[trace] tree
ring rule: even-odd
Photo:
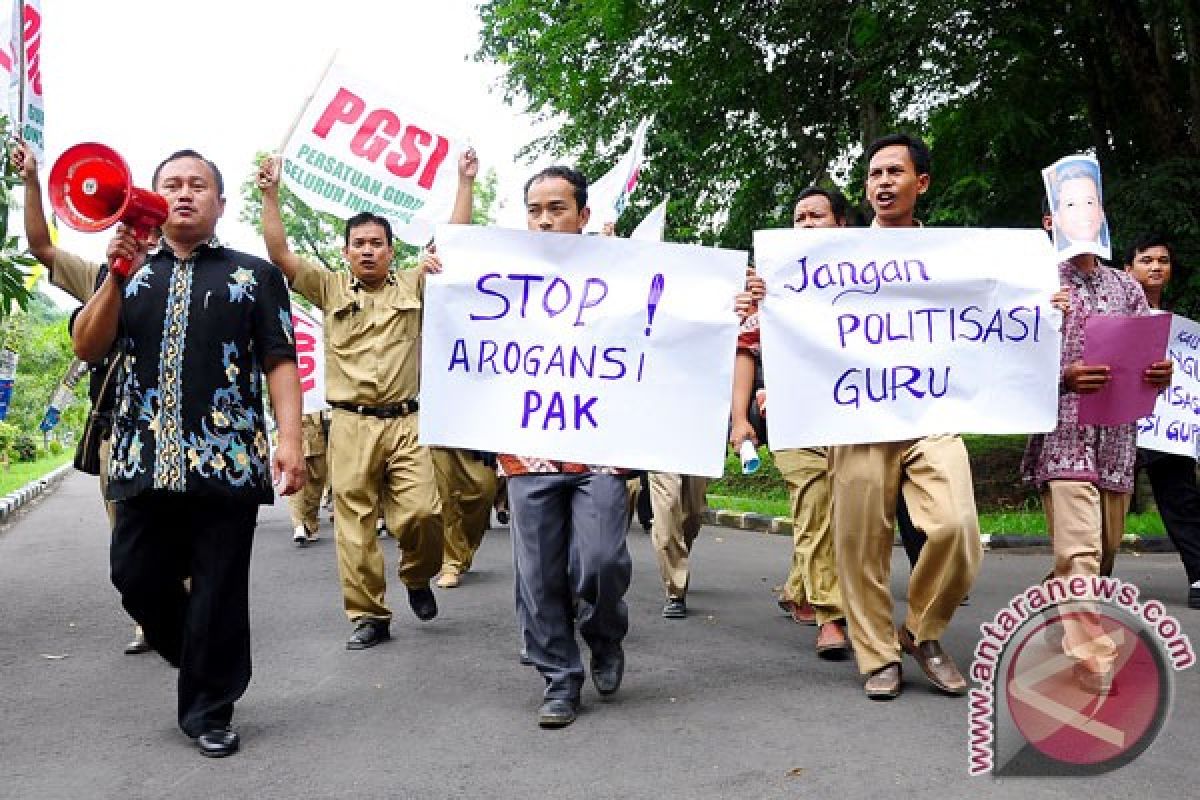
[[[282,183],[279,189],[281,215],[290,245],[294,251],[316,260],[332,271],[345,269],[342,247],[345,222],[331,214],[312,210]],[[497,178],[493,170],[489,170],[482,180],[477,180],[474,187],[474,205],[472,219],[478,225],[492,222],[497,189]],[[248,177],[240,187],[244,205],[240,218],[261,233],[261,193],[252,177]],[[401,269],[415,266],[420,249],[394,238],[393,245],[395,262]],[[266,158],[268,154],[259,152],[256,159]]]
[[[934,180],[921,214],[933,224],[1032,226],[1040,219],[1041,169],[1070,152],[1094,151],[1104,169],[1110,223],[1119,242],[1153,227],[1166,227],[1184,259],[1174,298],[1200,311],[1200,277],[1189,268],[1200,260],[1200,225],[1192,183],[1200,156],[1200,11],[1195,0],[862,0],[850,3],[799,3],[789,0],[492,0],[481,5],[481,46],[477,57],[503,64],[505,98],[543,119],[563,119],[560,128],[526,147],[573,160],[588,175],[601,175],[625,147],[637,120],[653,115],[641,198],[671,194],[671,237],[748,248],[753,229],[785,224],[793,197],[808,184],[833,182],[861,203],[861,147],[886,131],[903,128],[925,135],[933,150]]]
[[[26,269],[35,265],[36,261],[26,250],[20,247],[17,236],[9,234],[10,190],[21,182],[13,174],[6,147],[2,153],[4,160],[3,172],[0,178],[0,321],[11,314],[15,305],[21,309],[27,308],[31,294],[25,283]],[[8,119],[0,115],[0,136],[7,138]]]

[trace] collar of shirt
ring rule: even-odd
[[[872,220],[870,227],[873,228],[880,228],[883,227],[879,225],[879,219],[876,215]],[[920,220],[914,219],[914,225],[910,227],[922,228],[924,227],[922,222]]]
[[[352,291],[366,290],[371,291],[357,276],[352,276],[349,287]],[[394,271],[389,270],[385,283],[386,285],[397,286],[398,282]]]
[[[158,241],[148,252],[148,257],[156,256],[164,252],[168,253],[174,256],[174,252],[166,241],[165,237],[160,237]],[[215,250],[220,249],[223,245],[215,234],[198,246],[194,252],[204,249]]]

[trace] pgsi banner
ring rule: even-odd
[[[420,435],[422,443],[597,464],[719,477],[723,468],[737,327],[732,299],[743,283],[745,252],[602,237],[448,225],[437,228],[437,247],[445,271],[427,279],[424,314]]]
[[[365,210],[390,218],[396,236],[412,244],[424,244],[431,238],[434,226],[449,219],[457,189],[457,161],[464,148],[437,120],[368,81],[335,64],[330,67],[298,121],[283,151],[283,181],[309,207],[345,219]]]
[[[1168,355],[1174,366],[1171,386],[1158,396],[1153,414],[1139,420],[1137,446],[1152,450],[1197,458],[1200,445],[1200,325],[1185,317],[1173,315],[1168,342]]]
[[[298,370],[303,396],[302,413],[307,414],[321,411],[328,408],[325,389],[325,358],[322,320],[293,301],[292,308],[293,329],[297,354]]]
[[[1061,315],[1049,302],[1058,287],[1055,259],[1044,233],[1031,230],[973,229],[791,229],[754,232],[755,263],[768,288],[761,312],[761,335],[772,448],[896,441],[938,433],[1019,433],[1048,431],[1056,427]]]

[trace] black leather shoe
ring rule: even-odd
[[[1188,602],[1187,604],[1190,609],[1200,609],[1200,587],[1196,587],[1189,587]]]
[[[408,593],[410,606],[417,618],[423,621],[428,621],[434,619],[438,613],[437,601],[430,587],[426,586],[418,589],[409,588]]]
[[[217,758],[229,756],[238,751],[240,740],[239,735],[228,727],[210,729],[195,739],[202,754],[207,757]]]
[[[134,638],[124,646],[124,654],[129,655],[134,655],[149,652],[151,648],[145,639],[144,635],[139,629],[135,634]]]
[[[560,728],[568,726],[576,720],[579,704],[577,699],[546,699],[538,710],[538,725],[543,728]]]
[[[348,650],[360,650],[370,648],[390,638],[389,624],[384,621],[369,619],[364,619],[359,621],[352,635],[345,645]]]
[[[622,647],[618,645],[611,653],[602,657],[593,653],[591,659],[591,675],[594,686],[601,695],[610,696],[617,692],[622,682],[625,663],[625,658]]]
[[[662,609],[662,617],[669,619],[682,619],[687,616],[686,601],[681,598],[669,598]]]

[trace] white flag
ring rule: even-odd
[[[631,147],[609,172],[589,185],[588,191],[591,214],[585,233],[599,233],[606,223],[615,223],[637,186],[644,155],[645,138],[650,123],[650,119],[643,119],[636,130]]]
[[[633,231],[630,238],[651,241],[662,241],[664,237],[667,205],[669,201],[669,197],[648,213]]]
[[[417,246],[429,242],[435,225],[449,220],[458,188],[457,162],[465,146],[438,121],[402,99],[335,64],[331,66],[303,111],[284,148],[283,182],[309,207],[346,219],[365,210],[389,218],[396,238]]]
[[[307,414],[328,409],[325,393],[325,354],[322,319],[305,310],[298,302],[292,301],[292,316],[299,374],[303,395],[303,413]]]
[[[42,17],[39,0],[14,0],[11,15],[0,15],[0,71],[7,89],[6,113],[9,118],[9,129],[27,142],[39,162],[44,161],[44,105],[40,64],[40,48]]]

